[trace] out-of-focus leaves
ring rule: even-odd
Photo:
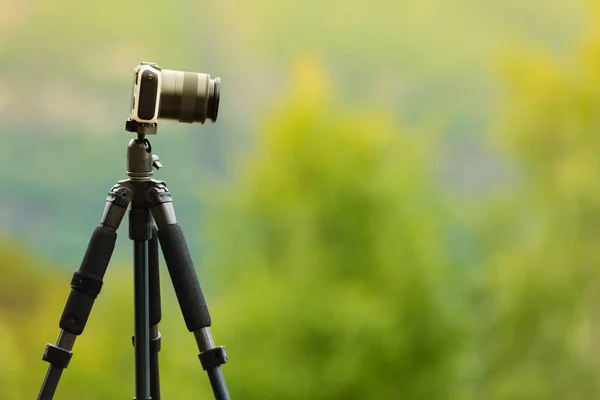
[[[344,109],[323,94],[324,74],[312,61],[304,59],[297,63],[292,91],[262,130],[257,149],[240,169],[239,179],[226,194],[228,200],[213,224],[218,227],[219,266],[230,289],[218,312],[230,317],[215,327],[228,347],[232,361],[228,369],[234,397],[283,399],[452,398],[453,368],[460,345],[458,326],[446,297],[451,280],[444,280],[451,273],[441,240],[441,197],[431,183],[428,170],[435,154],[425,140],[407,134],[386,115],[363,110],[359,113]]]
[[[533,52],[514,61],[508,75],[512,85],[505,105],[506,115],[499,128],[496,142],[502,146],[505,156],[517,165],[517,182],[508,187],[488,204],[487,219],[483,220],[480,235],[486,250],[486,298],[490,300],[479,331],[482,391],[479,398],[591,399],[600,397],[599,374],[600,367],[599,314],[600,271],[597,266],[600,237],[600,164],[597,157],[600,152],[600,78],[597,40],[586,40],[577,58],[567,65],[561,65],[550,57]]]

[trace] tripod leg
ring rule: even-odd
[[[159,371],[158,354],[161,348],[161,335],[158,329],[158,325],[161,319],[161,306],[160,291],[158,238],[156,228],[153,228],[152,237],[148,244],[148,260],[149,296],[150,348],[150,393],[152,400],[160,400],[160,386]],[[135,334],[132,338],[135,347]]]
[[[161,336],[158,330],[158,325],[161,319],[161,306],[160,289],[159,266],[159,247],[157,230],[153,227],[152,237],[149,243],[149,300],[150,334],[150,368],[151,390],[151,396],[152,400],[160,400],[160,386],[159,373],[158,354],[160,350]]]
[[[118,197],[109,195],[100,226],[95,229],[91,237],[84,257],[78,271],[74,273],[71,283],[71,291],[59,323],[61,331],[56,345],[47,344],[44,353],[43,360],[50,363],[48,370],[38,396],[38,400],[52,400],[63,370],[67,367],[72,356],[72,350],[76,337],[83,332],[94,302],[102,287],[102,281],[114,249],[117,236],[116,232],[123,216],[128,203],[127,193]]]
[[[158,227],[158,236],[167,266],[188,331],[193,332],[200,352],[199,357],[204,370],[206,369],[216,400],[226,400],[230,399],[227,387],[220,366],[228,361],[224,347],[216,347],[210,331],[211,319],[187,245],[182,231],[176,220],[172,201],[168,192],[155,197],[154,202],[155,206],[151,210]]]
[[[149,210],[145,208],[140,208],[136,201],[139,197],[135,197],[135,190],[130,213],[129,233],[134,245],[134,324],[135,382],[135,395],[134,400],[151,400],[150,353],[149,283],[149,241],[152,236],[152,222]]]

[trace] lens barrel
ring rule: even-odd
[[[198,122],[203,124],[207,119],[214,123],[217,119],[220,95],[220,78],[216,78],[212,79],[209,74],[179,71],[169,70],[161,70],[162,80],[159,113],[159,119],[165,119],[176,120],[180,122],[191,123]]]
[[[209,100],[207,108],[207,118],[211,120],[214,124],[217,119],[219,106],[220,96],[220,89],[221,81],[219,77],[216,77],[212,82],[209,89],[210,89]]]

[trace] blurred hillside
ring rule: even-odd
[[[445,132],[443,180],[456,189],[480,190],[498,175],[498,165],[480,142],[489,125],[492,107],[500,98],[495,66],[506,55],[526,43],[559,54],[571,53],[572,38],[587,28],[584,10],[571,3],[534,1],[485,2],[469,0],[442,2],[427,0],[403,4],[395,1],[305,2],[199,2],[175,0],[168,3],[141,1],[119,2],[110,0],[88,2],[5,0],[0,1],[0,112],[2,149],[0,183],[5,190],[0,203],[1,230],[45,256],[61,261],[78,262],[101,212],[106,193],[115,181],[124,177],[125,149],[129,136],[123,128],[129,102],[131,70],[140,60],[151,60],[166,68],[207,72],[224,80],[218,124],[204,127],[163,122],[153,143],[166,168],[157,175],[169,183],[179,216],[196,258],[201,255],[203,214],[202,198],[211,191],[211,183],[227,175],[229,160],[253,145],[256,121],[269,113],[273,98],[288,88],[289,67],[300,56],[308,54],[320,60],[328,71],[332,86],[339,90],[343,102],[360,110],[366,105],[390,110],[410,125],[419,125]],[[120,234],[117,255],[130,256],[125,234]]]

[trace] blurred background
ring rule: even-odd
[[[0,335],[0,399],[35,399],[48,365],[41,360],[45,343],[55,341],[72,274],[79,266],[92,231],[99,221],[107,192],[116,181],[125,178],[126,146],[132,135],[124,130],[130,100],[132,69],[141,61],[152,61],[167,69],[203,72],[223,78],[219,122],[204,126],[162,122],[151,144],[165,166],[155,176],[168,183],[211,310],[215,341],[227,347],[230,360],[223,368],[233,399],[600,399],[600,157],[600,4],[594,1],[362,1],[132,1],[0,0]],[[56,399],[120,399],[134,393],[132,246],[123,225],[101,294],[59,386]],[[162,277],[163,301],[161,379],[163,398],[210,399],[213,395],[199,363],[193,335],[187,332],[167,274]]]

